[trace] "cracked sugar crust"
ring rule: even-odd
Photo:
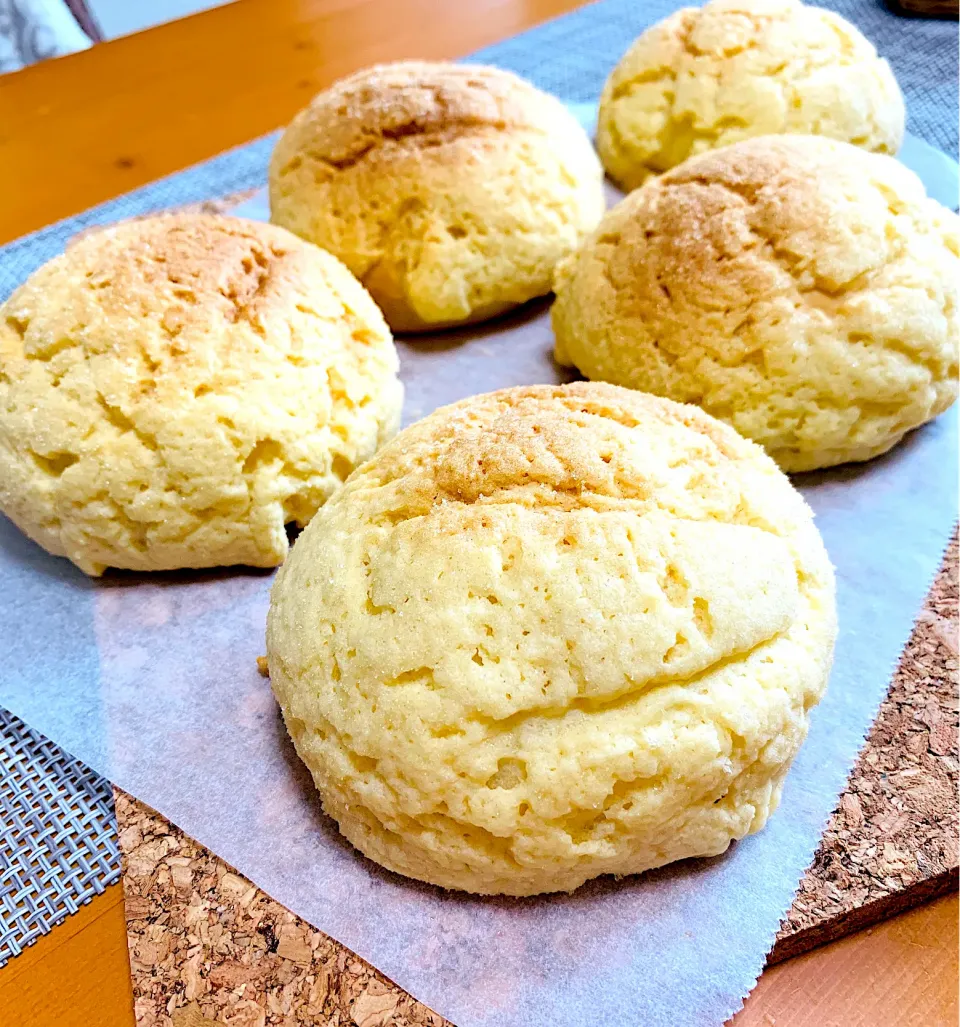
[[[369,68],[343,80],[318,95],[292,122],[275,148],[270,167],[271,219],[336,254],[368,288],[395,331],[418,331],[485,319],[550,291],[554,265],[573,251],[604,211],[601,166],[585,133],[561,102],[507,71],[488,67],[412,61]]]
[[[131,221],[84,236],[37,272],[0,307],[0,509],[49,552],[67,557],[89,574],[99,575],[108,567],[149,570],[241,564],[269,567],[280,563],[288,550],[286,523],[305,525],[334,489],[397,428],[402,397],[396,354],[388,328],[369,295],[337,260],[280,228],[229,217],[187,214]]]
[[[301,535],[274,586],[268,624],[268,657],[272,684],[298,752],[312,773],[326,810],[359,850],[394,871],[448,888],[518,895],[571,890],[596,875],[634,873],[684,857],[719,854],[734,840],[762,827],[779,798],[782,780],[807,731],[807,714],[825,689],[836,628],[832,570],[806,504],[763,451],[697,409],[601,383],[507,389],[444,408],[404,431],[358,471]]]
[[[959,244],[957,216],[926,197],[921,181],[894,159],[820,137],[774,136],[748,141],[692,159],[634,192],[608,213],[576,258],[561,267],[552,315],[558,361],[575,365],[585,375],[699,405],[763,446],[786,471],[800,471],[871,458],[893,447],[907,432],[945,411],[957,397]]]
[[[714,0],[700,9],[682,9],[646,31],[638,38],[610,76],[601,98],[596,146],[607,171],[625,190],[638,187],[651,175],[667,171],[689,157],[754,136],[783,133],[825,135],[877,152],[896,153],[904,139],[905,109],[900,89],[889,66],[857,29],[837,14],[791,0]]]

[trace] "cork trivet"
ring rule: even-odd
[[[116,793],[137,1027],[297,1027],[316,1024],[362,1027],[445,1027],[448,1023],[345,948],[300,920],[160,816],[122,792]],[[958,805],[957,544],[955,536],[900,662],[887,697],[779,935],[769,961],[776,962],[860,928],[956,886]]]
[[[355,1024],[359,1027],[439,1027],[447,1023],[337,942],[309,926],[233,871],[227,864],[125,793],[114,791],[124,859],[124,889],[137,1027],[204,1027],[211,1022],[243,1027]]]
[[[823,943],[865,927],[957,887],[958,874],[958,545],[955,531],[942,566],[920,614],[883,703],[838,806],[828,824],[811,867],[807,870],[768,962],[778,962]]]

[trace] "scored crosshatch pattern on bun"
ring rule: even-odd
[[[108,567],[145,571],[241,564],[270,567],[280,563],[288,551],[286,523],[304,525],[344,478],[398,428],[402,396],[392,337],[377,307],[352,275],[334,257],[276,226],[208,214],[180,214],[135,220],[87,234],[31,276],[0,308],[0,510],[52,554],[65,555],[88,574],[99,575]]]
[[[959,249],[957,216],[927,197],[919,179],[895,159],[817,136],[767,136],[703,154],[649,182],[610,210],[577,255],[559,269],[552,315],[558,361],[576,366],[584,375],[698,405],[765,447],[785,471],[801,471],[868,459],[891,449],[907,432],[945,411],[957,397]]]
[[[693,155],[758,135],[781,133],[821,134],[876,151],[896,154],[904,137],[905,107],[899,87],[889,66],[854,25],[835,13],[789,0],[714,0],[701,8],[684,8],[644,31],[608,78],[600,103],[597,145],[607,171],[625,190],[637,187],[651,175],[668,170]]]
[[[584,130],[559,100],[509,72],[490,67],[412,61],[367,68],[329,87],[295,118],[278,143],[270,165],[271,219],[337,255],[371,292],[394,331],[422,331],[486,319],[550,291],[553,269],[597,223],[605,207],[600,163]]]
[[[324,808],[359,849],[391,870],[449,888],[518,895],[571,890],[596,875],[634,873],[686,857],[713,855],[766,822],[828,678],[836,629],[833,572],[807,505],[764,451],[698,409],[602,383],[510,388],[445,407],[407,429],[355,473],[299,537],[274,586],[268,625],[268,670],[290,733],[320,792]]]

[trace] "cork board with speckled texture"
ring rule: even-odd
[[[448,1022],[418,1002],[350,951],[286,910],[156,813],[121,792],[116,794],[137,1027],[304,1027],[317,1024],[360,1027],[440,1027]],[[891,688],[782,927],[768,961],[776,962],[879,920],[956,887],[958,812],[958,549],[955,535],[893,678]]]

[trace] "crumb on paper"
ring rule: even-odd
[[[257,656],[257,665],[259,673],[265,678],[269,678],[269,671],[268,660],[265,655]]]

